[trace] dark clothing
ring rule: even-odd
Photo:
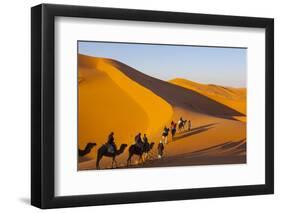
[[[191,121],[189,119],[188,124],[188,130],[191,130]]]
[[[158,158],[162,158],[164,149],[164,147],[163,143],[159,143],[158,146]]]
[[[140,135],[136,135],[135,138],[135,143],[137,143],[140,139]]]
[[[113,144],[114,142],[114,138],[112,134],[111,133],[108,137],[107,143],[109,144]]]
[[[168,128],[164,128],[162,135],[162,136],[167,137],[168,135],[169,129]]]
[[[107,142],[108,152],[112,153],[116,152],[117,148],[116,149],[116,145],[114,141],[114,137],[113,134],[110,134],[108,137],[108,138]]]
[[[171,130],[172,136],[174,136],[176,132],[176,129],[177,125],[173,120],[171,123]]]
[[[143,143],[148,143],[148,141],[147,137],[143,137]]]
[[[140,148],[141,150],[143,147],[143,143],[141,139],[141,136],[139,135],[138,134],[135,138],[135,142],[136,146]]]

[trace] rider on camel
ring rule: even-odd
[[[178,122],[178,125],[182,124],[184,121],[182,117],[181,116]]]
[[[114,141],[114,132],[111,132],[108,137],[107,143],[106,143],[108,148],[108,152],[113,153],[117,152],[115,151],[117,150],[116,145]]]
[[[163,140],[166,145],[167,143],[169,131],[169,127],[168,129],[165,125],[163,132],[162,133],[162,140]]]
[[[135,137],[135,144],[138,148],[142,149],[143,147],[143,143],[141,137],[141,133],[138,133]]]
[[[143,137],[143,142],[144,144],[148,143],[148,139],[145,133]]]

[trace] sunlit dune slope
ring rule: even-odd
[[[78,55],[78,67],[79,95],[78,99],[79,103],[79,107],[78,111],[79,115],[79,133],[78,137],[79,141],[79,147],[83,149],[87,142],[94,141],[99,145],[106,142],[108,134],[112,131],[114,132],[117,145],[124,143],[132,143],[135,135],[139,132],[146,133],[149,135],[159,132],[159,128],[162,128],[171,118],[173,114],[172,107],[164,100],[146,88],[124,75],[117,67],[113,66],[110,60],[106,59],[91,57],[83,55]],[[93,151],[90,155],[94,156]]]
[[[191,111],[213,116],[223,118],[232,119],[237,116],[244,116],[243,110],[239,111],[238,110],[221,103],[217,100],[211,98],[194,90],[187,88],[182,87],[172,83],[160,80],[144,74],[133,68],[125,64],[115,60],[110,60],[111,64],[122,72],[127,76],[136,82],[152,91],[157,95],[161,97],[173,106]]]
[[[210,84],[202,84],[191,81],[186,79],[185,79],[178,78],[168,81],[176,85],[195,91],[218,102],[246,115],[246,89],[244,88],[238,88],[226,87]],[[241,120],[246,120],[246,116],[241,116]]]

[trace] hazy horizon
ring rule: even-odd
[[[201,83],[208,84],[213,84],[234,87],[246,87],[247,52],[247,48],[214,47],[193,46],[181,45],[168,45],[125,43],[105,42],[83,41],[78,41],[78,52],[81,54],[97,57],[109,58],[117,60],[130,66],[146,74],[159,79],[167,81],[176,78],[182,78]]]

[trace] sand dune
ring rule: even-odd
[[[173,107],[177,107],[201,113],[223,118],[232,118],[235,116],[244,116],[244,114],[234,109],[220,103],[216,100],[211,99],[207,96],[201,94],[197,91],[192,91],[194,90],[184,88],[180,86],[154,78],[144,74],[133,68],[123,63],[114,60],[110,60],[111,64],[116,67],[127,76],[136,82],[145,87],[149,89],[172,105]]]
[[[239,106],[235,106],[235,99],[231,105],[227,101],[233,98],[241,98],[246,97],[246,91],[233,90],[226,88],[225,90],[214,85],[207,87],[193,82],[189,88],[181,82],[167,82],[148,76],[125,64],[114,60],[79,55],[78,59],[79,71],[79,146],[83,148],[87,142],[94,140],[98,145],[91,153],[80,161],[79,170],[95,169],[96,149],[105,142],[110,131],[114,131],[117,144],[123,143],[132,144],[134,135],[139,132],[148,134],[149,141],[153,141],[157,144],[151,152],[150,160],[143,166],[174,166],[231,163],[246,163],[246,123],[232,118],[245,117],[246,110]],[[164,160],[157,160],[157,147],[164,125],[169,125],[172,120],[176,121],[181,117],[192,120],[192,129],[189,133],[185,131],[176,134],[175,138],[172,143],[169,136],[169,144],[165,146]],[[128,155],[128,149],[124,154],[120,155],[117,160],[120,167],[125,166]],[[102,160],[101,167],[106,168],[110,167],[110,158]],[[231,146],[240,140],[239,149]]]
[[[244,88],[238,88],[226,87],[210,84],[200,84],[186,79],[176,78],[178,79],[173,79],[168,82],[170,82],[176,85],[195,91],[218,102],[231,108],[245,115],[246,115],[246,89]],[[233,117],[238,118],[241,120],[246,121],[246,116],[235,116]]]
[[[110,63],[107,59],[97,58],[81,55],[80,54],[78,59],[79,69],[79,137],[79,147],[84,147],[88,141],[95,141],[98,145],[105,143],[108,135],[111,131],[115,132],[115,136],[117,145],[124,143],[132,142],[135,135],[139,132],[144,132],[150,135],[160,131],[160,127],[164,126],[172,117],[173,113],[172,107],[165,101],[144,87],[131,80]],[[92,152],[89,156],[95,156]]]

